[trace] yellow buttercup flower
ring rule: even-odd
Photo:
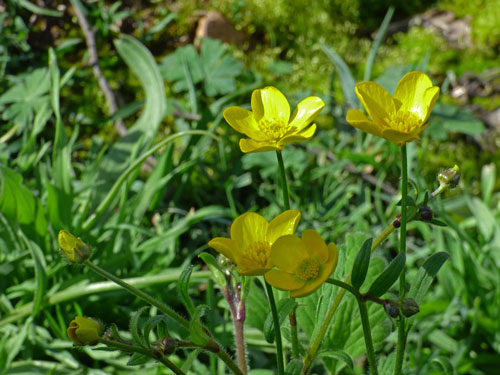
[[[76,318],[72,321],[67,329],[67,333],[70,339],[77,345],[96,345],[99,341],[99,334],[103,328],[102,324],[98,321],[94,319],[86,317],[74,317]]]
[[[287,235],[279,238],[272,247],[271,252],[271,262],[278,268],[271,270],[265,274],[266,281],[271,285],[282,290],[290,290],[290,297],[303,297],[312,293],[321,286],[321,284],[327,280],[335,269],[338,261],[338,251],[335,244],[331,243],[327,246],[319,234],[314,230],[306,230],[303,234],[302,239],[294,235]]]
[[[305,99],[300,102],[290,118],[290,105],[285,96],[276,88],[271,86],[253,91],[251,99],[252,111],[236,106],[226,108],[223,114],[225,119],[234,130],[249,137],[248,139],[241,139],[239,144],[242,152],[246,153],[270,151],[274,150],[281,151],[286,144],[310,139],[316,131],[316,125],[311,123],[325,106],[324,102],[318,97],[312,96]]]
[[[386,139],[400,146],[419,138],[420,132],[428,126],[427,121],[439,94],[440,88],[433,85],[429,77],[420,71],[414,71],[405,75],[398,84],[393,97],[376,82],[369,81],[356,84],[355,89],[357,95],[371,119],[358,110],[352,109],[348,111],[346,120],[351,125],[361,130]]]
[[[271,247],[276,240],[282,236],[294,233],[300,220],[301,213],[296,210],[287,210],[276,217],[270,222],[260,215],[253,212],[246,213],[236,218],[231,226],[231,238],[218,237],[211,240],[208,245],[228,258],[238,266],[238,272],[242,275],[263,275],[273,267],[270,259]]]
[[[90,249],[81,239],[76,237],[67,231],[61,230],[58,235],[58,243],[60,247],[62,252],[68,260],[72,263],[81,263],[88,259],[91,253]]]

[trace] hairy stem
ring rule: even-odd
[[[100,342],[111,348],[123,351],[129,353],[136,353],[144,355],[152,358],[159,361],[171,370],[177,375],[185,375],[185,372],[183,371],[172,362],[164,355],[160,353],[155,353],[138,346],[123,343],[111,340],[101,339]]]

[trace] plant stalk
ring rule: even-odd
[[[160,311],[169,316],[175,320],[183,326],[189,329],[189,322],[164,303],[160,302],[150,295],[136,288],[119,278],[96,265],[89,260],[85,260],[84,264],[97,274],[121,286],[132,294],[143,300],[153,306],[157,307]]]
[[[324,336],[326,333],[334,314],[339,306],[342,299],[345,294],[345,289],[341,289],[337,295],[324,320],[321,326],[318,334],[309,349],[304,361],[304,366],[301,374],[304,375],[308,373],[320,347]],[[396,229],[392,223],[387,226],[377,238],[373,241],[371,251],[373,252],[380,244],[384,242],[389,235]],[[431,193],[431,200],[447,189],[449,185],[441,184],[438,188]],[[416,215],[416,213],[407,218],[405,221],[405,229],[406,227],[406,223],[414,219]],[[344,282],[349,284],[351,275],[349,275]]]
[[[283,197],[283,206],[285,210],[290,210],[290,205],[288,187],[284,163],[281,151],[276,151],[280,175],[281,184]],[[294,308],[289,314],[289,319],[291,335],[292,352],[292,356],[295,360],[299,358],[298,329],[297,325],[296,308]]]
[[[406,254],[406,235],[407,213],[407,187],[408,183],[407,162],[407,153],[406,144],[401,147],[401,153],[402,187],[401,212],[400,247],[400,253]],[[398,328],[398,337],[396,355],[396,362],[394,372],[395,375],[401,375],[402,368],[406,343],[406,319],[401,313]],[[406,290],[405,275],[405,267],[400,275],[399,296],[401,302],[405,295]]]
[[[277,366],[278,370],[278,375],[284,375],[284,364],[282,342],[280,324],[278,315],[272,287],[265,281],[266,290],[267,292],[273,320],[275,333],[276,347]]]
[[[111,348],[115,348],[124,352],[129,352],[141,354],[152,358],[159,361],[171,370],[177,375],[185,375],[187,374],[183,371],[166,357],[166,356],[159,353],[158,352],[158,356],[151,352],[141,347],[127,344],[111,340],[101,339],[100,338],[100,342]]]

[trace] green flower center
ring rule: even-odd
[[[258,123],[258,126],[261,132],[262,132],[270,139],[277,140],[283,138],[287,133],[289,129],[288,123],[281,122],[283,121],[279,119],[262,118]]]
[[[307,259],[301,261],[298,266],[296,270],[296,274],[300,279],[305,280],[315,279],[318,275],[319,274],[320,266],[319,262],[315,259],[311,258],[307,258]]]
[[[242,258],[244,268],[254,269],[261,268],[266,268],[269,259],[270,251],[270,247],[268,242],[262,241],[257,241],[252,243],[243,251]]]
[[[421,119],[416,113],[400,110],[395,115],[392,119],[391,124],[392,128],[401,132],[406,133],[411,133],[417,128],[421,127],[422,123]]]

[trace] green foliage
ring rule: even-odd
[[[107,116],[105,99],[88,65],[81,32],[64,11],[42,8],[29,1],[9,1],[0,19],[0,276],[0,373],[129,374],[131,369],[146,374],[168,373],[143,354],[124,354],[90,349],[74,350],[66,335],[66,324],[78,314],[100,317],[114,340],[132,342],[143,349],[156,350],[162,339],[186,339],[204,345],[208,339],[205,327],[209,327],[222,347],[233,346],[228,307],[220,290],[213,288],[210,271],[198,270],[204,260],[220,288],[227,287],[226,272],[207,250],[207,242],[217,235],[226,235],[231,219],[248,210],[258,210],[268,218],[280,212],[281,200],[276,195],[277,177],[274,155],[269,153],[242,155],[237,148],[238,136],[223,123],[222,110],[229,105],[249,105],[251,90],[269,84],[281,86],[294,104],[308,95],[307,90],[318,91],[328,105],[317,121],[319,129],[311,142],[283,150],[293,207],[301,208],[302,220],[298,232],[311,227],[339,246],[339,263],[333,277],[345,280],[365,239],[381,232],[398,214],[397,197],[390,192],[398,187],[397,147],[345,129],[345,110],[359,106],[353,87],[362,78],[368,56],[376,56],[371,76],[390,91],[403,74],[412,69],[426,69],[438,77],[448,69],[479,71],[496,63],[491,56],[499,41],[495,13],[499,2],[439,2],[438,7],[454,9],[459,16],[472,14],[473,50],[452,51],[436,33],[416,27],[390,37],[379,45],[366,36],[380,25],[388,3],[327,1],[309,2],[266,1],[230,2],[221,0],[212,2],[252,39],[249,50],[237,50],[210,39],[203,40],[199,51],[190,44],[173,49],[172,35],[179,36],[193,26],[185,15],[194,13],[198,4],[183,1],[177,14],[158,2],[149,22],[138,22],[148,9],[138,11],[121,2],[81,2],[90,23],[95,28],[100,67],[125,104],[112,116]],[[477,149],[476,140],[485,133],[485,126],[464,109],[444,101],[437,104],[420,146],[409,145],[410,173],[420,194],[414,194],[415,211],[433,186],[438,169],[458,163],[464,172],[461,187],[430,203],[435,217],[447,226],[440,227],[419,221],[409,223],[409,250],[406,262],[411,295],[420,303],[421,312],[411,319],[407,369],[424,373],[491,374],[498,370],[500,346],[499,314],[500,221],[498,155]],[[56,238],[59,229],[71,230],[92,246],[94,262],[150,293],[190,319],[190,331],[79,266],[68,266],[58,252]],[[343,374],[364,372],[359,360],[365,352],[360,319],[353,296],[345,295],[318,356],[328,372]],[[274,374],[271,352],[274,333],[269,307],[261,284],[251,280],[247,296],[246,331],[251,363],[259,368],[254,373]],[[300,347],[306,351],[340,288],[325,284],[311,296],[293,301],[284,293],[276,293],[285,346],[292,340],[287,314],[297,307]],[[379,304],[367,302],[381,374],[393,374],[392,321]],[[174,347],[169,358],[193,374],[227,373],[226,365],[212,361],[201,351]],[[366,289],[395,266],[396,237],[391,236],[373,255],[362,280],[355,282]],[[428,2],[410,1],[396,9],[394,17],[421,11]],[[117,119],[124,119],[130,134],[119,139],[110,126]],[[39,39],[44,21],[48,29],[61,33],[56,42]],[[300,373],[302,361],[290,361],[287,373]],[[372,294],[390,293],[390,281]],[[150,156],[156,164],[152,170],[142,166]],[[121,34],[128,26],[135,37]],[[300,17],[306,8],[311,17]],[[321,363],[313,370],[321,374]]]
[[[206,38],[201,43],[201,50],[199,56],[193,45],[189,45],[180,48],[163,59],[160,69],[164,78],[173,83],[173,91],[177,93],[188,90],[188,74],[193,84],[203,83],[203,88],[206,95],[210,97],[227,94],[235,90],[236,86],[235,78],[242,73],[242,64],[228,53],[227,47],[217,40]]]

